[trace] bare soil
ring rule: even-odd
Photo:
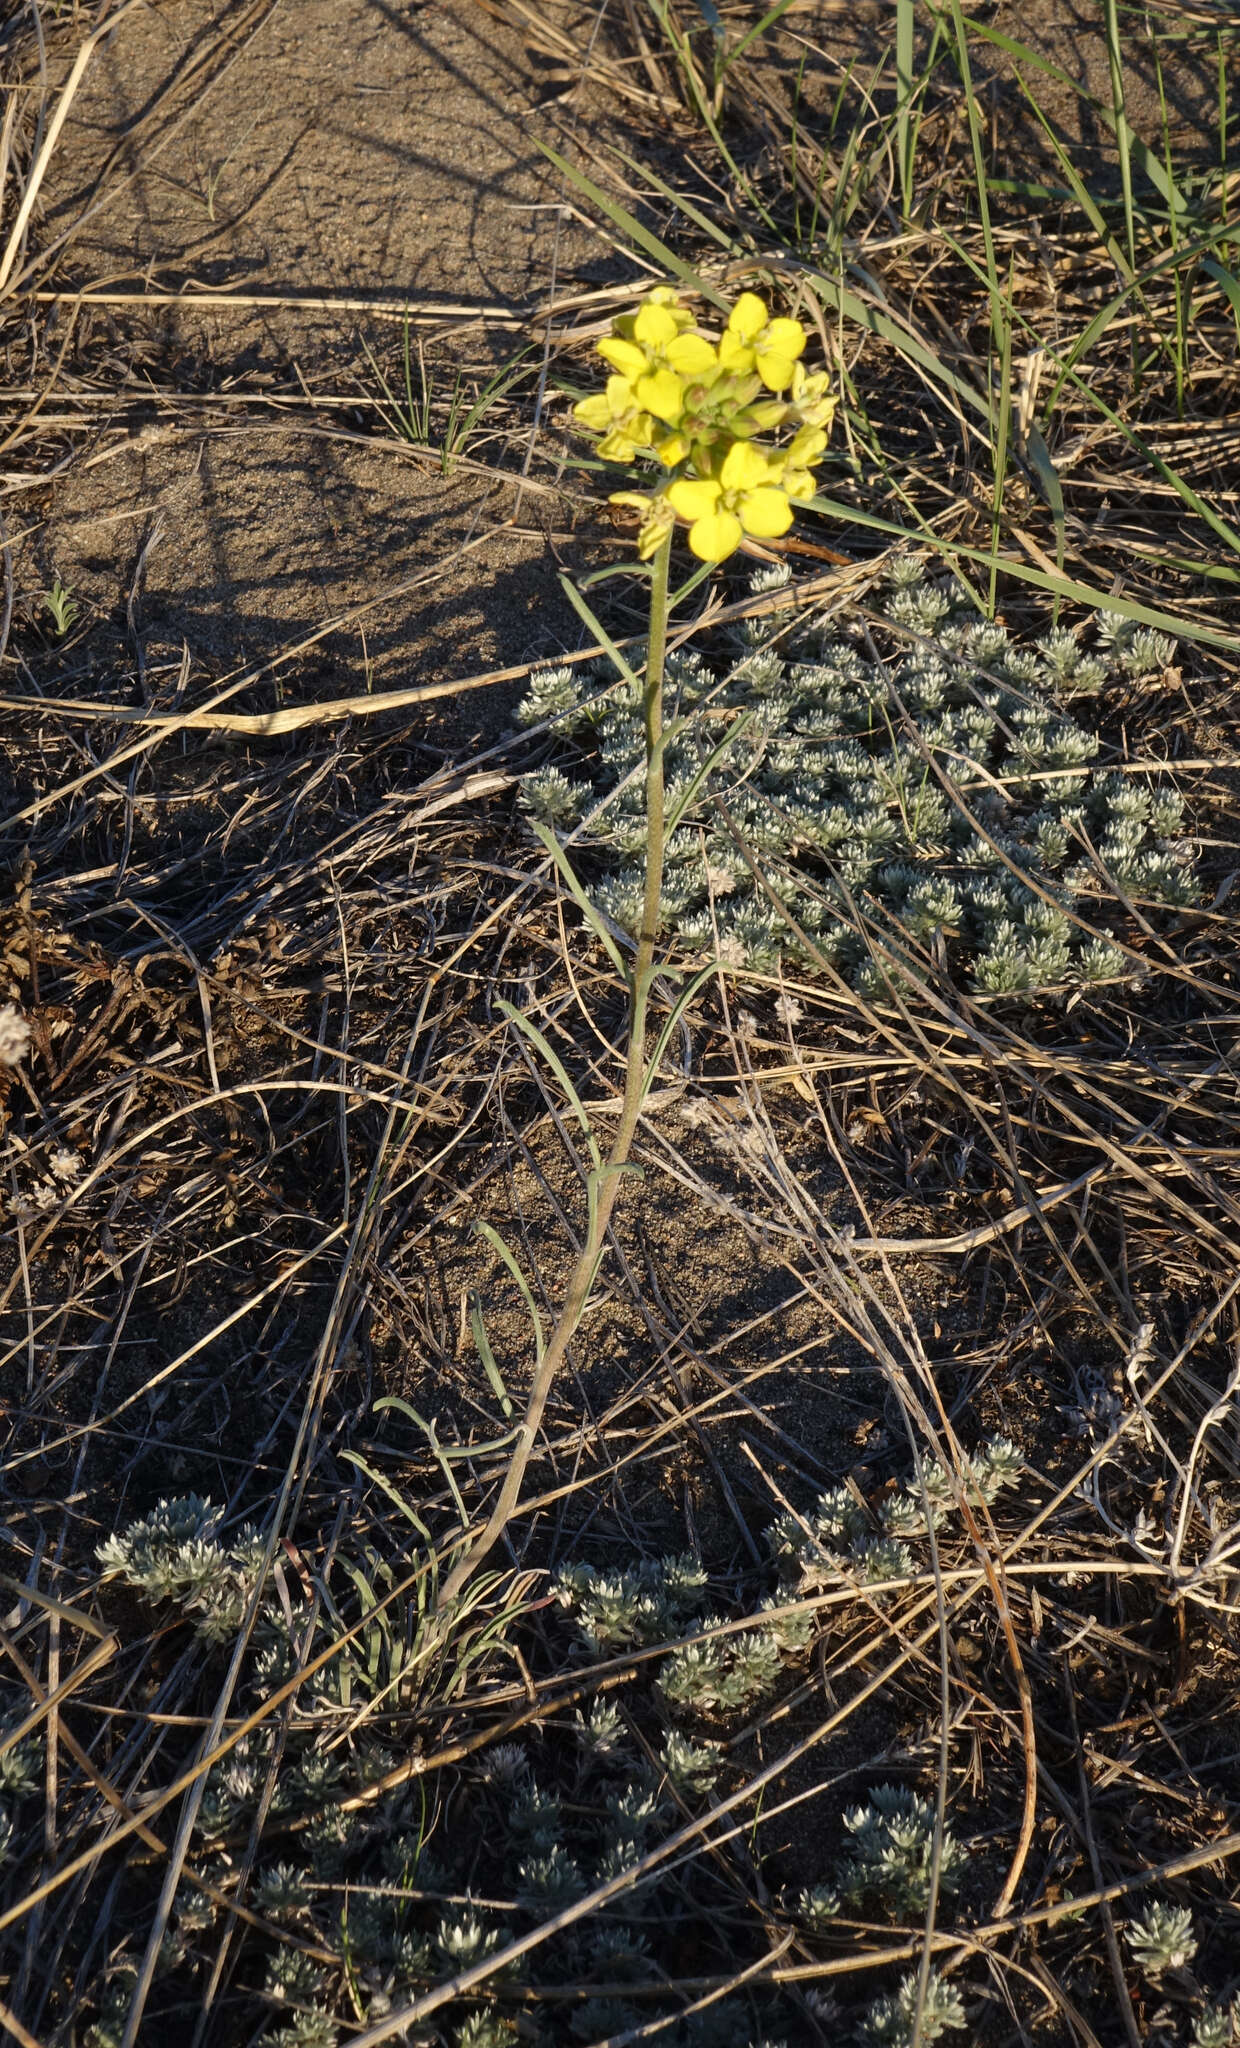
[[[441,429],[456,382],[526,351],[525,420],[540,358],[536,306],[614,274],[615,260],[595,232],[563,210],[561,185],[532,142],[540,84],[516,40],[466,0],[403,9],[351,4],[298,11],[241,4],[218,10],[192,2],[130,13],[103,49],[76,101],[47,195],[46,237],[94,208],[65,253],[59,276],[116,299],[107,309],[60,304],[47,332],[54,353],[73,329],[74,390],[61,397],[80,455],[49,493],[34,489],[22,505],[40,518],[15,551],[20,598],[30,607],[56,574],[86,605],[93,632],[73,645],[84,667],[142,660],[153,681],[182,657],[222,673],[261,663],[364,606],[297,662],[297,689],[340,695],[459,676],[557,651],[577,630],[557,587],[554,552],[565,504],[539,481],[520,493],[494,479],[494,455],[511,430],[511,409],[484,420],[463,464],[444,477],[437,456],[405,446],[374,409],[383,396],[376,363],[404,402],[403,311],[412,308],[413,373],[420,397],[419,345]],[[161,291],[186,303],[138,307]]]

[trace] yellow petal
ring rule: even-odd
[[[722,370],[734,374],[742,374],[752,369],[754,364],[754,352],[750,343],[735,333],[726,331],[721,337],[718,347],[718,360]]]
[[[605,388],[606,399],[614,417],[621,417],[634,409],[636,402],[632,383],[630,379],[616,372],[607,378]]]
[[[684,461],[690,451],[690,444],[683,435],[673,433],[655,441],[654,448],[657,457],[665,466],[672,468]]]
[[[828,379],[826,372],[820,372],[811,374],[806,371],[803,363],[798,362],[794,374],[792,392],[794,402],[799,403],[803,401],[811,402],[819,399],[827,391]]]
[[[825,373],[807,374],[802,363],[797,362],[794,367],[790,393],[792,404],[802,424],[815,427],[829,427],[836,408],[836,397],[828,388],[828,379]]]
[[[631,380],[643,375],[649,367],[646,351],[633,342],[614,335],[600,339],[597,345],[599,354],[617,370]]]
[[[623,491],[609,494],[608,503],[630,507],[640,511],[646,516],[653,502],[648,494],[632,491]]]
[[[698,519],[692,526],[689,535],[689,545],[692,552],[700,559],[707,562],[719,562],[729,556],[739,545],[744,535],[740,520],[731,512],[720,510]]]
[[[700,479],[683,479],[670,485],[666,493],[668,501],[679,516],[688,521],[700,520],[712,515],[720,495],[720,484],[713,478]]]
[[[750,442],[736,442],[729,450],[720,472],[720,482],[725,490],[751,491],[769,483],[773,470],[767,459]]]
[[[660,369],[638,378],[635,389],[639,404],[656,418],[670,425],[676,424],[683,410],[684,394],[684,382],[671,370]]]
[[[608,399],[602,392],[590,395],[575,405],[572,410],[573,418],[590,431],[603,432],[611,425],[614,415]]]
[[[686,333],[675,336],[668,344],[665,351],[667,362],[674,371],[689,380],[709,375],[719,369],[719,358],[715,349],[703,336],[693,333]]]
[[[754,403],[745,409],[747,431],[769,431],[779,425],[786,417],[788,409],[786,404],[774,398],[770,398]]]
[[[634,339],[640,343],[661,348],[674,338],[678,331],[678,325],[669,307],[647,298],[638,311],[634,323]]]
[[[782,317],[770,320],[763,340],[766,348],[795,361],[803,354],[807,340],[806,330],[799,321]]]
[[[765,303],[755,293],[747,292],[741,295],[732,310],[728,323],[728,332],[751,343],[767,324],[768,312]]]
[[[640,530],[638,550],[640,559],[649,560],[672,530],[674,525],[674,516],[665,496],[661,495],[649,500],[644,520]]]
[[[797,503],[804,503],[813,499],[817,486],[817,481],[812,471],[807,468],[789,468],[784,471],[781,488],[791,500]]]
[[[814,461],[827,445],[827,434],[819,427],[803,427],[795,435],[787,450],[787,461],[798,467]]]
[[[791,357],[776,350],[759,349],[756,356],[756,365],[761,379],[769,390],[776,392],[786,389],[792,382],[794,363]]]
[[[739,518],[745,532],[756,537],[767,538],[777,537],[787,532],[793,521],[794,516],[785,491],[772,487],[765,487],[745,493],[739,501]]]
[[[628,431],[615,428],[600,439],[597,445],[597,452],[605,460],[621,462],[630,462],[636,453],[637,445]]]

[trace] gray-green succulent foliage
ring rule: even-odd
[[[1240,2039],[1240,1993],[1227,2006],[1208,2002],[1194,2021],[1191,2038],[1193,2048],[1233,2048]]]
[[[843,1578],[876,1591],[889,1582],[911,1579],[922,1568],[909,1544],[941,1527],[946,1516],[960,1504],[991,1506],[1004,1487],[1015,1483],[1023,1466],[1019,1452],[1006,1438],[992,1438],[964,1460],[957,1480],[936,1457],[922,1459],[921,1476],[889,1495],[874,1515],[859,1496],[845,1484],[826,1490],[804,1517],[786,1511],[771,1525],[767,1537],[792,1594],[804,1594]]]
[[[727,1617],[707,1611],[707,1575],[688,1557],[646,1561],[624,1574],[595,1570],[582,1563],[562,1568],[556,1582],[559,1601],[572,1615],[585,1646],[595,1651],[666,1643],[670,1648],[657,1676],[659,1689],[669,1708],[706,1713],[741,1712],[774,1688],[783,1670],[782,1654],[804,1647],[812,1628],[807,1616],[783,1613],[776,1605],[756,1617],[753,1625],[739,1629],[729,1626]],[[692,1640],[676,1642],[688,1630]]]
[[[171,1501],[161,1500],[154,1511],[99,1547],[100,1564],[155,1600],[169,1599],[184,1607],[194,1616],[198,1632],[209,1641],[226,1641],[235,1635],[260,1576],[265,1546],[259,1533],[248,1524],[224,1545],[217,1538],[221,1512],[195,1495]]]
[[[1165,1971],[1185,1968],[1194,1960],[1198,1946],[1191,1913],[1188,1909],[1155,1902],[1138,1915],[1125,1931],[1125,1937],[1136,1961],[1147,1976],[1157,1980]]]
[[[379,1637],[366,1634],[303,1682],[288,1717],[273,1711],[209,1770],[195,1823],[193,1871],[225,1895],[236,1889],[235,1842],[253,1838],[256,1846],[244,1905],[285,1939],[250,1937],[261,1950],[253,1977],[269,2019],[264,2048],[338,2048],[342,2013],[372,2022],[502,1948],[514,1932],[546,1921],[609,1881],[626,1876],[713,1794],[726,1768],[726,1746],[699,1722],[743,1714],[771,1693],[812,1633],[812,1619],[769,1596],[738,1616],[713,1606],[708,1573],[694,1557],[646,1559],[618,1572],[575,1562],[557,1575],[557,1600],[583,1655],[597,1661],[662,1648],[638,1701],[605,1692],[538,1744],[494,1741],[472,1763],[359,1805],[356,1794],[389,1771],[393,1758],[362,1730],[341,1741],[358,1707],[375,1700],[381,1723],[392,1698]],[[327,1583],[322,1618],[292,1616],[262,1569],[265,1546],[253,1528],[230,1532],[218,1507],[197,1497],[164,1501],[100,1550],[109,1573],[222,1654],[249,1616],[252,1630],[235,1698],[239,1712],[257,1707],[337,1635],[342,1621]],[[652,2007],[623,1997],[623,1985],[656,1982],[663,1966],[650,1935],[650,1900],[664,1879],[657,1868],[583,1923],[539,1949],[539,1966],[554,1981],[599,1982],[608,1993],[553,2009],[539,2042],[568,2044],[643,2025]],[[221,1913],[208,1889],[184,1881],[174,1902],[156,1979],[197,1982]],[[752,2048],[762,2035],[746,2002],[728,1998],[699,2015],[666,2014],[665,2038],[676,2048]],[[118,1951],[89,1995],[88,2048],[118,2048],[137,1970],[135,1953]],[[512,2016],[487,1986],[466,2010],[456,2003],[433,2038],[445,2048],[495,2048],[514,2039]],[[0,1794],[15,1802],[37,1787],[37,1756],[15,1745],[0,1762]],[[480,1823],[464,1831],[434,1821],[467,1795]],[[673,1898],[681,1900],[687,1874],[677,1872]]]
[[[968,977],[978,992],[1011,996],[1140,974],[1140,957],[1115,939],[1134,935],[1131,905],[1187,905],[1197,893],[1179,793],[1161,778],[1097,769],[1100,737],[1070,714],[1067,701],[1097,691],[1107,679],[1157,672],[1172,658],[1174,642],[1110,613],[1093,621],[1091,650],[1062,628],[1029,647],[1014,646],[1003,626],[978,619],[961,584],[931,581],[922,563],[904,558],[893,567],[885,610],[900,636],[889,660],[833,624],[799,623],[779,645],[765,644],[763,623],[741,629],[729,660],[683,650],[670,657],[666,690],[668,842],[663,902],[665,928],[688,955],[759,973],[831,963],[861,989],[879,993],[889,980],[939,970]],[[532,818],[573,843],[573,858],[588,857],[594,908],[612,926],[632,934],[640,917],[644,842],[643,737],[637,692],[585,667],[536,672],[518,718],[575,741],[575,756],[524,776],[521,801]],[[754,577],[759,593],[789,580],[782,566]]]
[[[950,1472],[927,1452],[913,1477],[872,1511],[861,1494],[839,1486],[768,1531],[773,1565],[766,1587],[724,1612],[701,1563],[691,1556],[649,1558],[621,1570],[574,1561],[556,1575],[556,1601],[580,1655],[616,1672],[615,1689],[521,1741],[495,1740],[462,1765],[359,1801],[357,1794],[388,1774],[393,1759],[353,1716],[370,1701],[382,1726],[392,1696],[379,1638],[363,1637],[303,1683],[287,1716],[272,1712],[209,1770],[194,1831],[193,1873],[227,1895],[237,1886],[236,1842],[255,1843],[245,1905],[266,1928],[252,1976],[268,2018],[264,2048],[338,2048],[342,2021],[373,2023],[621,1877],[620,1894],[538,1947],[533,1978],[511,1969],[447,2010],[429,2037],[445,2048],[497,2048],[516,2039],[505,1993],[572,1982],[587,1995],[545,2008],[530,2039],[562,2048],[647,2024],[665,1964],[658,1947],[662,1914],[680,1914],[693,1869],[680,1858],[631,1874],[696,1811],[708,1809],[730,1766],[725,1732],[767,1700],[813,1635],[816,1592],[848,1586],[869,1601],[894,1579],[925,1574],[924,1544],[966,1506],[981,1513],[1018,1474],[1021,1460],[1008,1442],[993,1438]],[[262,1574],[263,1543],[251,1528],[230,1535],[217,1508],[198,1498],[164,1502],[100,1552],[107,1569],[196,1632],[208,1654],[254,1617],[235,1705],[249,1712],[339,1634],[341,1614],[291,1616]],[[967,1856],[965,1840],[947,1825],[936,1843],[933,1805],[914,1786],[879,1784],[847,1812],[823,1880],[788,1902],[805,1938],[839,1941],[842,1913],[918,1922],[935,1883],[942,1902],[958,1888]],[[159,1974],[196,1983],[221,1912],[208,1887],[186,1880],[177,1892]],[[747,2000],[731,1997],[697,2016],[663,2012],[665,2038],[676,2048],[751,2048],[764,2034]],[[1177,1908],[1156,1906],[1128,1925],[1129,1952],[1147,1974],[1180,1967],[1195,1951],[1191,1920]],[[89,2048],[114,2048],[123,2035],[136,1958],[118,1950],[90,1995]],[[912,1976],[851,2014],[856,2039],[891,2048],[912,2040],[918,1986]],[[961,1992],[932,1972],[919,2025],[923,2042],[965,2025]],[[0,1761],[0,1802],[10,1808],[38,1787],[37,1753],[16,1745]],[[1222,2048],[1230,2018],[1222,2007],[1202,2011],[1199,2048]]]
[[[868,2048],[912,2048],[915,2038],[930,2044],[949,2031],[963,2029],[968,2023],[960,1992],[936,1972],[930,1971],[919,2031],[915,2026],[918,1987],[916,1973],[907,1974],[896,1992],[875,2002],[863,2022],[856,2038]]]

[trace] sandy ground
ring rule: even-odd
[[[476,467],[441,475],[439,460],[403,445],[374,412],[379,370],[403,394],[402,306],[414,307],[413,376],[420,397],[419,341],[433,398],[446,409],[457,379],[529,351],[531,390],[543,331],[527,317],[554,292],[587,288],[616,270],[606,244],[561,208],[562,185],[532,141],[542,89],[536,69],[513,38],[468,0],[397,9],[368,0],[292,7],[189,3],[131,12],[101,50],[76,100],[46,195],[48,239],[91,211],[66,248],[58,282],[116,293],[183,292],[190,305],[81,311],[73,355],[98,369],[64,396],[91,448],[40,505],[45,520],[18,551],[19,587],[31,597],[58,576],[86,605],[97,627],[78,652],[95,665],[202,663],[221,673],[271,657],[362,603],[371,608],[296,664],[302,686],[337,694],[468,673],[561,647],[578,632],[548,557],[572,500],[496,482],[487,463],[507,422],[490,414],[467,452]],[[246,305],[254,297],[288,299],[288,309]]]

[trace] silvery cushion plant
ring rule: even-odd
[[[775,646],[757,622],[717,657],[686,649],[668,656],[666,777],[669,827],[662,914],[686,954],[763,974],[830,964],[871,995],[898,981],[947,973],[984,995],[1020,997],[1142,973],[1134,913],[1192,904],[1197,892],[1179,793],[1159,777],[1099,767],[1100,737],[1073,712],[1107,680],[1160,671],[1175,643],[1108,613],[1079,635],[1057,628],[1030,647],[1014,645],[1003,626],[980,619],[959,583],[934,579],[909,557],[892,567],[884,605],[894,633],[889,658],[874,659],[873,642],[834,624],[801,623]],[[612,928],[634,934],[640,917],[644,842],[641,711],[636,692],[585,668],[537,672],[518,717],[574,744],[522,780],[522,804],[534,820],[567,838],[599,912]],[[752,579],[759,594],[789,580],[782,565]]]

